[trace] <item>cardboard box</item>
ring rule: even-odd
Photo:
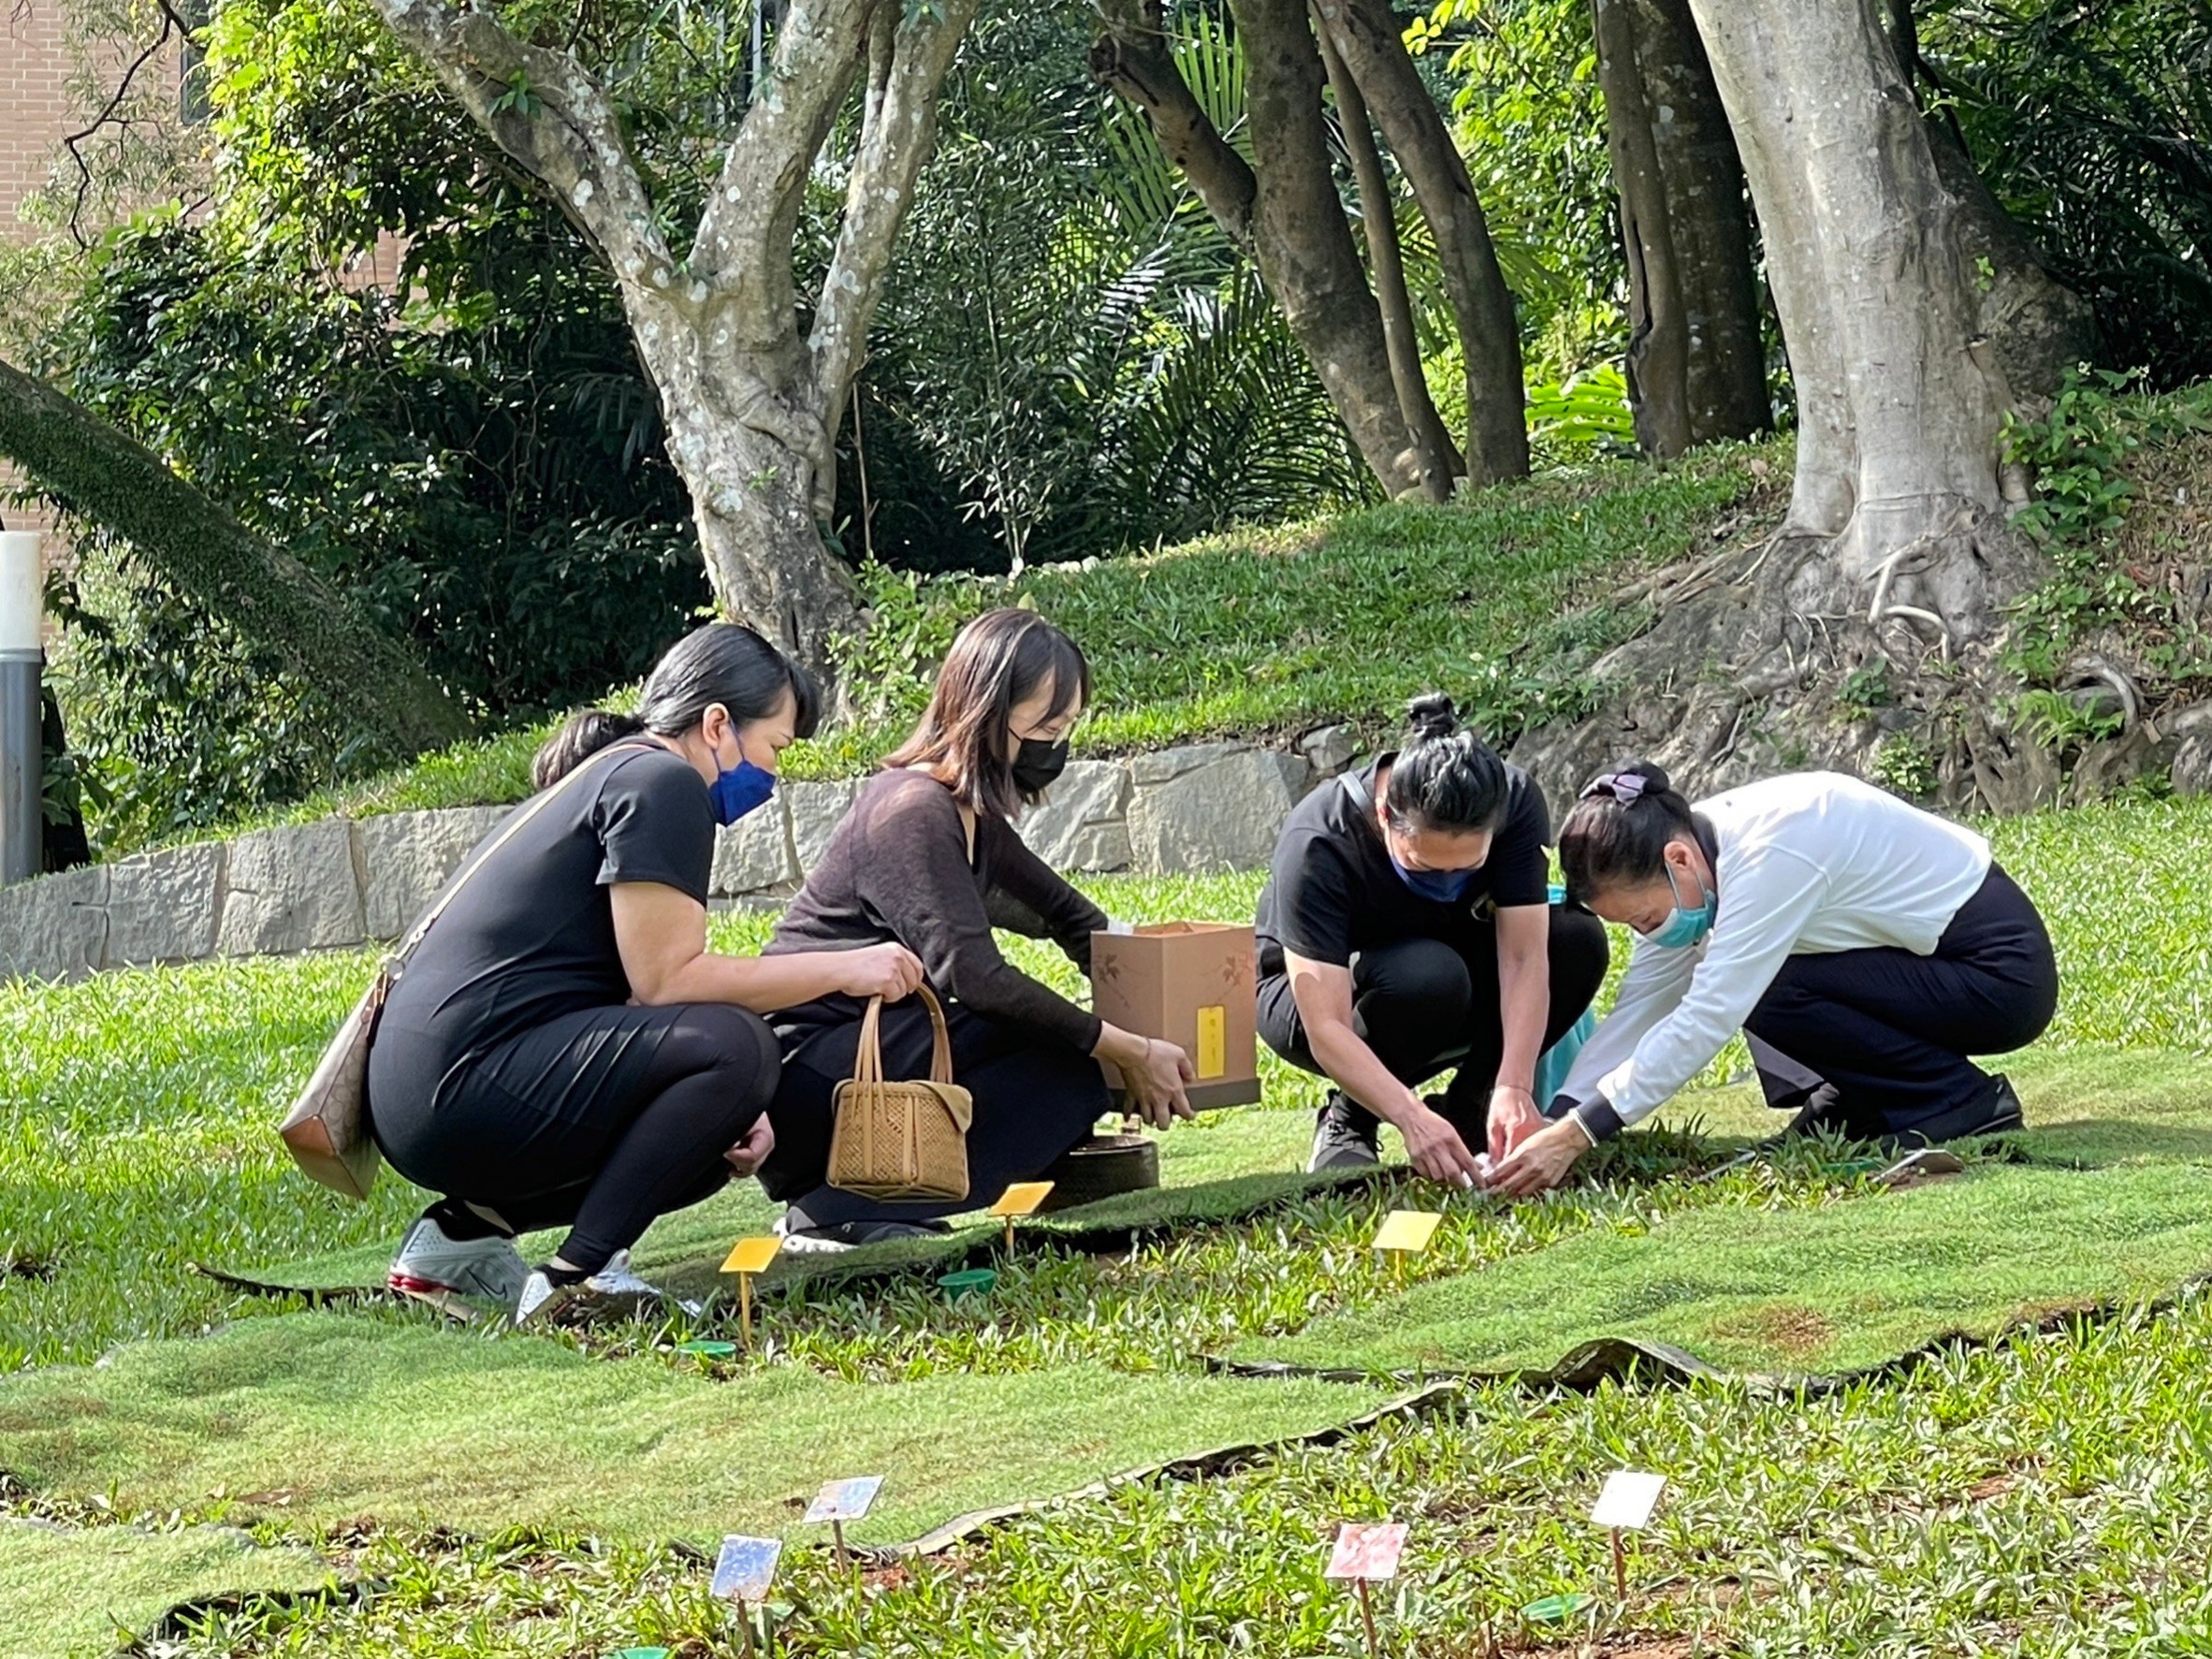
[[[1095,933],[1092,937],[1093,1007],[1102,1019],[1122,1028],[1177,1044],[1192,1057],[1198,1079],[1186,1091],[1192,1105],[1201,1110],[1258,1102],[1262,1098],[1257,1065],[1255,934],[1250,924],[1179,922],[1139,927],[1128,934]],[[1119,1088],[1119,1073],[1108,1066],[1109,1084]]]

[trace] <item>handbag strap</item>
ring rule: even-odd
[[[624,752],[646,752],[656,746],[632,742],[617,743],[589,757],[511,816],[493,840],[446,885],[411,929],[387,964],[387,969],[403,967],[422,942],[430,928],[468,882],[503,846],[571,784],[585,774],[602,756]]]
[[[880,1047],[880,1018],[883,999],[879,996],[868,998],[860,1029],[852,1079],[858,1083],[880,1083],[884,1077]],[[949,1028],[940,1003],[926,983],[918,986],[917,993],[930,1015],[933,1028],[933,1045],[929,1081],[948,1084],[953,1081]]]

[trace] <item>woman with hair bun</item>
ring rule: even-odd
[[[594,710],[573,717],[535,759],[539,796],[517,809],[465,862],[448,905],[423,937],[387,998],[371,1047],[367,1078],[372,1132],[397,1171],[443,1197],[408,1228],[388,1275],[392,1288],[437,1302],[458,1295],[503,1304],[521,1321],[546,1321],[591,1298],[633,1302],[652,1290],[627,1271],[627,1251],[657,1215],[698,1202],[764,1163],[775,1142],[766,1113],[781,1075],[777,1041],[761,1014],[832,992],[902,997],[921,982],[920,963],[902,946],[749,959],[708,951],[706,909],[716,831],[768,802],[782,749],[816,728],[818,695],[808,675],[751,629],[723,622],[698,629],[674,645],[648,676],[634,716]],[[517,1232],[560,1226],[566,1239],[533,1273],[516,1248]]]
[[[1493,1174],[1492,1190],[1521,1197],[1554,1186],[1584,1150],[1645,1116],[1703,1071],[1739,1027],[1750,1039],[1770,1105],[1800,1108],[1783,1135],[1825,1130],[1907,1148],[2022,1128],[2021,1105],[2010,1083],[1967,1057],[2014,1050],[2039,1037],[2054,1014],[2059,984],[2050,939],[2034,905],[1993,860],[1986,838],[1855,779],[1828,772],[1759,780],[1691,805],[1656,766],[1639,761],[1602,775],[1587,786],[1562,828],[1559,850],[1571,895],[1638,935],[1614,1009],[1581,1050],[1552,1109],[1559,1121],[1531,1138]]]
[[[1307,795],[1287,820],[1258,909],[1259,1035],[1278,1055],[1333,1084],[1319,1113],[1308,1168],[1318,1171],[1376,1164],[1378,1120],[1398,1128],[1414,1168],[1430,1178],[1467,1186],[1481,1177],[1480,1153],[1500,1158],[1543,1124],[1532,1091],[1538,1057],[1579,1021],[1602,982],[1608,954],[1604,928],[1584,910],[1550,904],[1548,809],[1535,782],[1460,725],[1451,698],[1433,692],[1409,704],[1406,745]],[[1441,1095],[1420,1096],[1419,1085],[1450,1069],[1455,1074]]]

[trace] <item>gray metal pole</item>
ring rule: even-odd
[[[43,662],[40,538],[36,532],[0,531],[0,886],[23,880],[40,873],[43,862],[41,677]]]
[[[41,872],[43,849],[41,687],[43,658],[39,652],[0,651],[0,886],[26,880]]]

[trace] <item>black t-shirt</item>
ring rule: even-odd
[[[633,995],[617,947],[608,889],[617,882],[662,883],[706,903],[716,825],[708,788],[690,764],[669,750],[631,747],[584,761],[585,775],[555,786],[561,793],[485,861],[432,926],[387,1000],[382,1023],[434,1039],[456,1055],[484,1050],[565,1013],[625,1004]],[[463,863],[464,873],[484,859],[496,832]]]
[[[1341,778],[1312,792],[1293,809],[1279,838],[1257,912],[1258,968],[1262,977],[1284,973],[1286,950],[1314,961],[1347,967],[1353,954],[1379,945],[1417,938],[1433,939],[1464,950],[1476,947],[1490,929],[1489,909],[1546,904],[1549,897],[1549,813],[1540,791],[1523,770],[1507,766],[1507,803],[1485,865],[1474,872],[1466,894],[1448,904],[1423,898],[1408,889],[1390,861],[1372,804],[1377,770],[1395,758],[1386,754],[1358,774],[1366,801],[1356,800]]]

